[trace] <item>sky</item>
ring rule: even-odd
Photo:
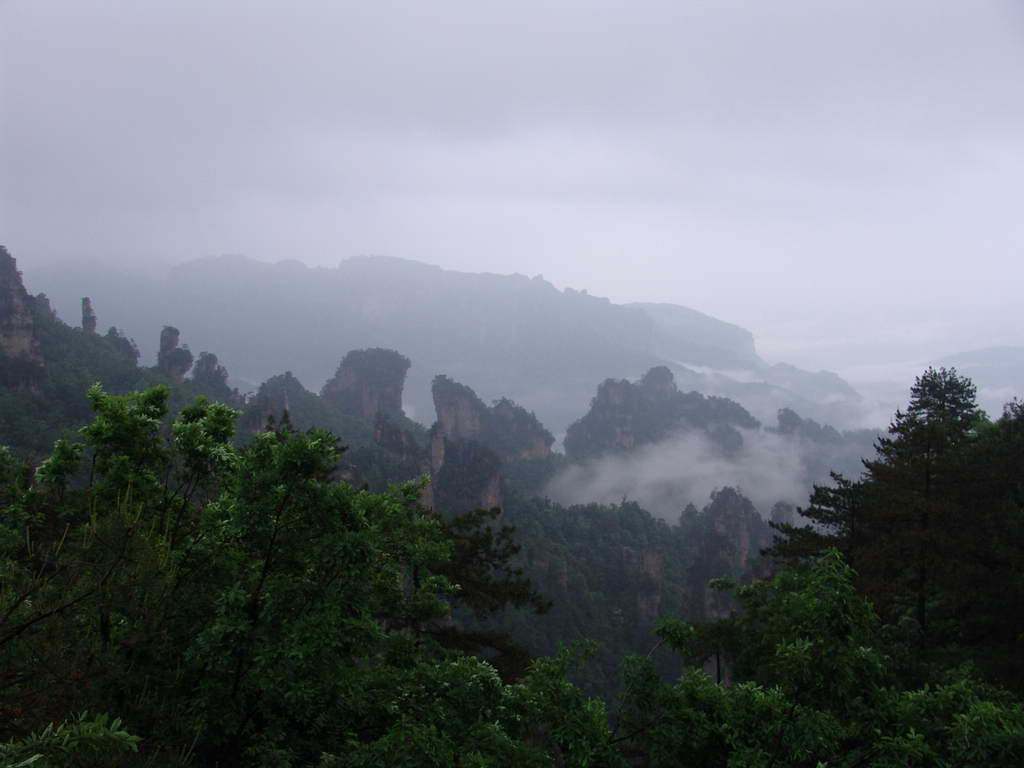
[[[0,0],[0,238],[23,267],[92,257],[147,270],[221,252],[326,265],[367,253],[400,256],[459,270],[533,274],[616,301],[660,301],[684,304],[751,329],[765,358],[871,378],[921,359],[997,344],[1024,344],[1018,296],[1024,283],[1024,214],[1024,3],[1019,0],[672,0],[667,2],[418,0],[349,2]]]

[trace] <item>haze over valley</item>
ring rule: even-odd
[[[0,768],[103,765],[115,768],[484,768],[1024,766],[1024,325],[1021,321],[1024,150],[1024,5],[1018,0],[771,0],[592,0],[140,3],[133,0],[0,0]]]

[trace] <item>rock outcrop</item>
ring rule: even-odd
[[[445,504],[469,505],[463,509],[455,508],[450,511],[461,512],[475,507],[488,508],[501,506],[503,479],[507,474],[521,491],[528,493],[540,489],[553,473],[551,447],[555,439],[533,414],[508,399],[502,399],[488,407],[472,389],[445,376],[438,376],[433,381],[432,392],[437,418],[430,434],[430,455],[431,471],[435,479],[435,499],[439,508],[446,509]],[[453,482],[461,488],[455,495],[450,491]]]
[[[379,413],[391,416],[404,416],[402,397],[407,372],[410,366],[410,360],[396,351],[380,348],[349,351],[341,362],[333,378],[324,385],[320,395],[345,415],[356,417],[372,424]]]
[[[160,338],[160,347],[158,355],[157,367],[162,371],[170,376],[179,384],[183,383],[186,374],[192,366],[193,356],[187,346],[179,346],[180,333],[178,329],[172,326],[164,326]]]
[[[290,370],[264,381],[255,393],[248,398],[239,421],[239,431],[250,435],[282,427],[304,430],[314,427],[328,429],[340,436],[341,431],[331,419],[331,414],[319,397],[306,389]]]
[[[383,450],[403,460],[414,458],[418,459],[423,453],[422,449],[410,432],[391,421],[385,416],[379,415],[374,425],[374,443]]]
[[[4,247],[0,246],[0,357],[21,361],[29,365],[42,366],[43,360],[34,331],[33,299],[26,290],[15,260]]]
[[[487,431],[483,440],[504,459],[520,461],[544,460],[550,456],[554,438],[533,413],[518,405],[509,399],[503,398],[494,404],[488,412]]]
[[[452,440],[479,440],[488,416],[488,409],[471,388],[441,375],[433,379],[432,392],[437,419],[436,434]]]
[[[215,401],[234,405],[242,402],[239,393],[228,384],[228,373],[225,367],[219,363],[217,355],[207,352],[201,352],[192,370],[192,383],[194,388],[203,395]]]
[[[82,328],[84,332],[92,334],[96,333],[97,322],[97,318],[93,309],[90,297],[82,297],[81,302]]]
[[[457,515],[473,509],[490,509],[503,506],[503,481],[500,460],[495,453],[475,440],[449,440],[437,434],[436,428],[431,437],[432,482],[429,497],[435,507],[443,516]],[[441,445],[440,454],[436,448]],[[439,459],[441,464],[434,464]]]
[[[696,596],[700,596],[697,606],[698,620],[713,621],[727,617],[736,607],[731,595],[711,588],[708,584],[712,579],[723,578],[744,581],[769,575],[769,562],[760,557],[760,550],[771,542],[771,529],[748,498],[732,487],[725,487],[711,494],[711,502],[700,513],[694,533],[700,542],[691,575]]]
[[[742,437],[737,428],[755,429],[761,425],[742,406],[728,399],[711,396],[707,397],[696,392],[683,393],[678,390],[672,373],[667,367],[659,366],[651,369],[635,384],[625,380],[606,379],[600,386],[587,414],[569,427],[565,442],[566,454],[571,460],[581,461],[608,453],[627,451],[642,445],[654,443],[692,431],[701,431],[726,455],[734,454],[742,445]]]
[[[476,440],[494,452],[503,461],[541,460],[549,457],[554,438],[533,414],[510,400],[503,398],[490,407],[484,404],[471,388],[443,376],[437,376],[433,383],[432,391],[437,417],[434,435],[451,440]]]

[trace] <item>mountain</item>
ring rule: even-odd
[[[672,304],[658,303],[635,303],[626,305],[640,309],[651,319],[653,326],[653,350],[665,360],[684,362],[719,369],[749,369],[761,367],[765,365],[756,353],[753,334],[749,331],[733,324],[727,323],[690,308]]]
[[[140,348],[145,359],[156,353],[149,345],[165,322],[173,322],[198,349],[216,349],[222,362],[239,380],[262,381],[286,368],[314,391],[333,375],[335,362],[349,349],[377,347],[399,349],[411,359],[405,405],[410,417],[432,412],[430,384],[439,373],[472,383],[486,403],[506,395],[534,412],[559,435],[575,419],[599,383],[608,377],[624,378],[659,365],[668,365],[684,388],[738,400],[756,416],[769,422],[782,407],[840,426],[859,424],[859,395],[835,374],[811,373],[783,365],[769,365],[758,357],[751,332],[685,307],[667,304],[617,304],[570,288],[560,291],[539,276],[462,273],[403,259],[376,257],[352,258],[333,268],[308,267],[295,260],[269,264],[238,256],[208,257],[182,264],[161,280],[134,275],[124,281],[121,270],[94,264],[32,271],[32,284],[45,289],[58,309],[72,312],[83,296],[90,296],[99,314],[141,335]]]

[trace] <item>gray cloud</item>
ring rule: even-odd
[[[984,343],[1024,343],[1016,317],[1024,224],[1016,209],[1024,172],[1024,9],[1016,0],[860,2],[584,2],[164,3],[9,0],[0,6],[0,219],[4,240],[29,275],[34,262],[93,257],[157,265],[222,251],[327,264],[359,253],[387,253],[459,269],[533,273],[618,300],[660,300],[687,304],[754,329],[766,356],[812,366],[866,365],[890,349],[890,361],[923,358]]]
[[[564,504],[576,504],[592,502],[618,503],[624,498],[638,502],[641,506],[669,521],[674,521],[689,502],[700,508],[706,504],[712,491],[728,486],[736,488],[749,498],[763,515],[767,515],[776,502],[783,501],[796,505],[805,505],[811,488],[804,479],[806,470],[796,442],[771,433],[743,430],[744,446],[737,456],[727,459],[702,435],[694,433],[637,449],[626,454],[606,456],[586,464],[569,466],[553,479],[546,490],[551,499]]]

